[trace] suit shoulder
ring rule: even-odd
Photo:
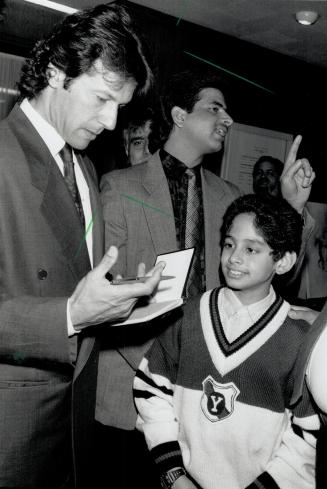
[[[232,195],[234,199],[235,198],[241,195],[241,190],[233,183],[222,178],[214,173],[210,170],[208,169],[204,169],[204,173],[211,183],[212,183],[228,194]]]
[[[220,180],[223,186],[231,193],[236,196],[240,196],[241,194],[241,192],[239,188],[233,183],[219,177],[218,177]]]
[[[102,176],[100,186],[101,188],[110,182],[116,182],[114,183],[124,182],[132,180],[138,180],[141,173],[139,167],[142,165],[136,165],[128,168],[114,170],[107,173]]]
[[[24,158],[24,152],[22,147],[16,136],[13,132],[5,119],[0,122],[0,145],[1,149],[0,160],[0,170],[3,170],[8,167],[12,168],[17,162],[19,158]]]

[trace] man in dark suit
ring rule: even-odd
[[[165,98],[164,110],[170,129],[168,138],[162,149],[153,155],[148,162],[104,175],[101,184],[106,236],[106,243],[116,245],[120,250],[119,258],[114,267],[115,273],[134,274],[139,260],[149,266],[154,262],[156,255],[187,247],[187,235],[190,186],[189,174],[194,173],[198,196],[197,207],[200,211],[196,225],[198,233],[195,253],[197,260],[197,274],[191,274],[186,289],[188,297],[217,286],[220,282],[218,265],[220,261],[220,229],[225,209],[241,193],[236,186],[222,179],[202,166],[204,155],[221,151],[228,130],[233,121],[228,113],[221,80],[213,74],[186,72],[173,77]],[[133,451],[140,456],[143,444],[138,440],[140,434],[135,431],[136,413],[132,397],[132,383],[135,372],[152,339],[159,331],[159,327],[139,328],[118,337],[115,350],[114,343],[103,342],[100,355],[96,415],[99,440],[104,442],[110,435],[115,436],[120,444],[125,444],[125,459],[131,460]],[[301,213],[310,192],[310,188],[314,175],[308,161],[296,161],[297,148],[301,141],[297,138],[286,161],[283,189],[285,197]],[[142,467],[140,457],[138,471],[143,472],[142,483],[144,488],[155,487],[149,477],[149,468]],[[124,488],[130,486],[129,473],[120,470],[115,487]],[[109,455],[116,460],[117,473],[124,458],[117,450]]]
[[[24,67],[19,86],[23,100],[0,125],[0,241],[0,478],[0,487],[33,488],[73,488],[73,452],[75,459],[75,475],[78,487],[87,486],[85,450],[92,451],[89,424],[94,418],[97,355],[96,344],[90,326],[128,316],[138,297],[152,293],[160,278],[162,266],[157,267],[145,283],[114,286],[104,277],[117,259],[117,248],[111,247],[104,256],[101,206],[98,197],[96,173],[90,161],[80,153],[103,129],[114,129],[119,107],[129,102],[135,90],[146,90],[151,80],[151,73],[126,11],[118,6],[100,6],[91,10],[77,13],[65,19],[46,39],[37,44]],[[72,431],[76,442],[73,450],[71,438]],[[72,413],[72,394],[75,402]]]

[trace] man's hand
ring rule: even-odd
[[[118,255],[117,247],[111,246],[97,267],[87,274],[78,284],[70,299],[70,312],[73,326],[77,330],[104,322],[127,319],[139,297],[151,295],[159,283],[161,274],[165,266],[164,262],[158,263],[150,273],[151,274],[146,282],[142,283],[138,282],[133,284],[113,285],[105,278],[106,274],[116,262]]]
[[[308,199],[311,191],[311,187],[315,177],[315,173],[312,168],[308,160],[304,158],[300,159],[297,159],[297,152],[303,136],[297,136],[294,141],[291,147],[285,163],[283,172],[280,179],[281,183],[281,191],[283,196],[295,210],[301,214]]]
[[[292,305],[291,306],[288,315],[290,317],[293,319],[302,319],[312,324],[318,316],[319,312],[314,310],[307,307]]]

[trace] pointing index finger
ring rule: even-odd
[[[294,140],[289,151],[284,167],[286,171],[296,160],[297,156],[297,152],[299,147],[302,140],[302,136],[300,135],[298,135]]]

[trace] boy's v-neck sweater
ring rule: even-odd
[[[149,447],[161,471],[182,465],[203,489],[243,489],[247,487],[298,489],[314,488],[315,438],[307,431],[318,429],[319,422],[306,394],[292,413],[289,402],[294,382],[292,372],[298,350],[309,325],[303,321],[294,321],[287,316],[289,305],[271,290],[268,298],[245,310],[225,288],[209,291],[187,304],[182,320],[165,331],[156,341],[142,362],[135,379],[135,401],[139,411],[138,426],[144,433]],[[247,319],[239,328],[239,333],[236,338],[225,329],[226,323],[236,320],[237,313],[241,313],[240,321]]]

